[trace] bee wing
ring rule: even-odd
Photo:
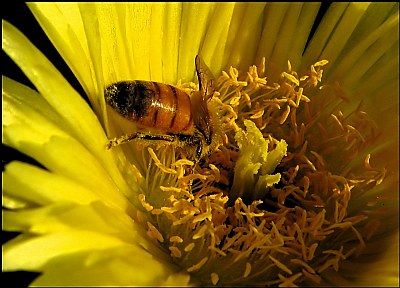
[[[214,88],[215,84],[215,79],[212,73],[209,68],[202,59],[199,55],[196,55],[195,62],[196,70],[198,78],[199,84],[199,90],[204,92],[205,99],[203,100],[210,100],[212,97],[216,89]]]

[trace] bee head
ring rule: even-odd
[[[145,115],[151,102],[151,97],[152,93],[148,87],[148,82],[142,81],[121,81],[110,85],[106,87],[104,93],[106,104],[113,108],[117,112],[126,118],[130,118],[137,119],[142,116]]]
[[[131,108],[132,104],[131,97],[129,97],[133,90],[133,86],[128,82],[118,82],[107,86],[104,92],[106,103],[116,111],[125,117],[127,117]]]

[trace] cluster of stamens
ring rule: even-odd
[[[178,157],[160,159],[152,148],[148,148],[152,168],[158,171],[158,178],[151,178],[158,184],[150,189],[144,188],[145,193],[138,195],[143,208],[137,217],[148,229],[148,235],[167,250],[178,266],[190,273],[204,285],[274,285],[285,286],[321,283],[325,270],[339,271],[341,261],[357,255],[365,248],[365,241],[370,238],[379,225],[378,221],[369,221],[366,213],[348,214],[348,208],[352,199],[373,185],[379,185],[385,177],[385,170],[372,168],[369,162],[371,155],[362,153],[378,134],[376,125],[360,107],[346,117],[341,111],[327,108],[344,100],[332,86],[321,86],[322,70],[327,61],[318,61],[304,76],[300,76],[289,66],[287,71],[282,73],[279,83],[268,84],[265,74],[265,60],[258,66],[252,66],[244,77],[239,77],[239,72],[234,68],[230,68],[229,73],[223,72],[217,81],[218,92],[211,104],[221,119],[221,144],[202,164],[195,167],[192,161]],[[273,172],[281,175],[279,183],[267,188],[266,196],[259,198],[232,196],[234,178],[238,176],[234,166],[241,155],[234,134],[244,127],[243,120],[251,120],[269,142],[269,150],[273,150],[282,138],[287,144],[287,153]],[[167,153],[174,147],[162,147],[162,153]],[[193,89],[192,83],[181,88]]]

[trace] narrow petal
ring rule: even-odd
[[[349,4],[347,3],[333,3],[329,8],[318,27],[318,28],[311,40],[304,54],[303,62],[305,67],[315,63],[316,59],[320,60],[323,59],[321,55],[324,49],[328,43],[331,36],[339,22],[346,9]],[[330,63],[332,59],[324,58],[329,59]]]
[[[396,287],[399,283],[399,278],[398,269],[399,265],[398,258],[398,253],[394,252],[399,250],[399,233],[397,232],[389,234],[371,241],[367,244],[369,245],[368,253],[357,258],[353,258],[343,262],[341,268],[344,274],[335,277],[345,277],[356,280],[357,286],[380,287]],[[370,276],[372,270],[374,274],[374,278]],[[370,258],[374,259],[372,262]]]
[[[127,244],[119,239],[105,234],[95,232],[76,230],[78,229],[69,229],[56,233],[48,234],[38,237],[34,237],[23,235],[18,236],[3,245],[3,271],[23,270],[34,271],[40,271],[43,266],[51,259],[60,255],[76,253],[82,251],[102,249],[121,246]]]
[[[58,70],[46,59],[44,55],[31,44],[25,36],[8,23],[3,21],[3,49],[23,71],[36,87],[40,93],[49,103],[63,118],[71,129],[77,135],[75,136],[89,147],[99,149],[97,146],[101,140],[106,141],[105,135],[97,119],[92,112],[90,108],[80,95],[76,92],[62,76]],[[69,97],[67,102],[64,97]]]
[[[36,87],[39,92],[60,116],[70,132],[77,139],[88,149],[94,154],[96,158],[107,170],[112,179],[124,194],[130,195],[130,188],[124,180],[115,163],[115,159],[113,153],[105,153],[105,146],[107,142],[106,136],[95,115],[87,104],[45,57],[42,53],[33,46],[26,37],[15,28],[7,22],[3,21],[3,49],[20,67]],[[43,132],[49,135],[50,130]],[[68,97],[68,101],[65,101],[65,97]]]
[[[339,65],[334,70],[335,77],[338,78],[340,77],[335,75],[347,75],[342,84],[346,87],[354,89],[354,84],[357,83],[363,85],[362,77],[367,73],[373,73],[374,70],[380,70],[379,60],[386,55],[392,55],[393,59],[398,51],[398,36],[397,38],[398,32],[399,14],[395,14],[387,20],[375,30],[364,38],[359,40],[356,45],[352,46],[350,51],[347,52],[345,57],[342,58]]]
[[[75,229],[85,231],[91,231],[97,233],[101,233],[114,236],[127,243],[139,244],[135,241],[141,239],[137,234],[137,229],[132,220],[125,214],[117,210],[110,208],[100,201],[89,204],[80,206],[69,202],[62,202],[34,209],[28,209],[16,212],[12,211],[3,211],[4,217],[4,228],[8,231],[18,231],[40,235],[63,232],[64,230]]]
[[[189,277],[182,274],[177,274],[173,265],[168,264],[168,258],[157,246],[151,243],[140,234],[140,230],[126,214],[108,207],[101,202],[95,202],[89,205],[78,206],[71,203],[59,203],[44,207],[16,212],[4,211],[4,229],[27,232],[4,245],[4,258],[7,264],[3,269],[7,271],[21,269],[40,271],[44,273],[36,281],[42,284],[50,280],[53,286],[61,280],[63,285],[104,285],[108,283],[112,285],[161,285],[166,282],[174,280],[183,285],[187,284]],[[107,279],[94,277],[99,270],[106,274]],[[69,277],[55,280],[60,273],[67,273]],[[32,234],[43,235],[34,237],[28,236]]]
[[[92,95],[88,91],[93,91],[93,87],[94,83],[92,82],[93,66],[91,62],[85,59],[89,59],[89,53],[87,40],[78,5],[73,3],[26,3],[50,40],[73,72],[88,95]]]
[[[269,63],[272,57],[272,53],[274,48],[274,43],[278,42],[280,38],[280,33],[279,29],[283,22],[287,20],[285,16],[287,11],[290,7],[290,3],[269,3],[266,10],[266,16],[264,22],[262,34],[260,38],[259,45],[257,53],[257,59],[261,59],[264,56]]]
[[[287,60],[291,61],[293,68],[296,69],[301,62],[302,53],[310,32],[319,7],[319,3],[290,3],[286,8],[280,7],[285,5],[282,3],[275,3],[276,7],[271,11],[268,11],[272,14],[276,12],[274,10],[284,11],[284,14],[280,16],[281,18],[276,18],[277,21],[281,20],[282,23],[280,23],[274,27],[273,22],[271,26],[265,25],[266,32],[264,34],[265,38],[264,41],[270,42],[267,45],[274,48],[266,58],[266,60],[273,65],[272,66],[281,70],[287,67]],[[276,41],[272,42],[267,35],[273,29],[278,30],[271,33],[277,33],[276,37]],[[264,56],[260,53],[258,62]],[[272,16],[273,20],[276,16]]]
[[[329,59],[330,65],[334,65],[347,42],[356,28],[359,22],[369,7],[370,3],[334,3],[325,16],[315,35],[310,43],[310,47],[305,54],[305,62],[311,61],[310,64],[314,61],[320,59]],[[308,60],[311,56],[312,58]]]
[[[10,197],[15,197],[22,200],[31,202],[40,205],[44,205],[52,203],[70,201],[79,204],[87,204],[93,201],[101,199],[96,194],[89,190],[84,186],[75,182],[70,179],[60,175],[49,172],[36,166],[21,162],[13,161],[7,165],[3,175],[4,190],[3,191],[4,195],[8,195]]]
[[[30,156],[35,159],[51,171],[57,173],[73,180],[90,189],[103,199],[113,205],[119,206],[123,210],[127,209],[133,213],[133,207],[121,193],[110,193],[110,191],[119,191],[103,167],[93,155],[79,142],[74,138],[69,135],[38,111],[36,111],[30,107],[23,105],[15,99],[11,97],[7,91],[3,91],[3,98],[4,102],[3,115],[4,143]],[[69,161],[62,161],[67,158]]]
[[[179,44],[180,38],[181,20],[182,7],[183,3],[168,3],[165,9],[163,23],[163,34],[162,43],[163,41],[162,49],[163,47],[162,56],[163,78],[163,82],[167,83],[174,84],[179,80],[177,72],[178,72]]]
[[[195,57],[199,52],[199,48],[204,38],[208,22],[212,14],[212,12],[215,8],[216,3],[183,3],[182,9],[181,20],[182,25],[181,26],[179,48],[178,71],[178,77],[184,82],[192,81],[194,77],[194,61]]]
[[[241,70],[244,70],[249,66],[254,63],[254,57],[261,34],[261,23],[263,19],[263,14],[266,3],[236,3],[233,13],[227,37],[227,42],[225,47],[225,51],[227,54],[224,58],[223,66],[226,70],[230,66],[237,67]]]
[[[293,69],[297,69],[300,64],[303,51],[319,8],[320,4],[316,3],[268,3],[265,9],[264,22],[262,26],[262,31],[261,38],[259,42],[255,59],[257,64],[264,56],[270,68],[271,67],[275,70],[271,71],[267,71],[267,75],[270,77],[277,73],[272,73],[277,69],[280,71],[286,68],[287,64],[287,59],[291,61]]]
[[[165,3],[159,3],[156,5],[152,5],[151,8],[152,9],[151,13],[152,15],[150,27],[149,51],[150,57],[149,70],[150,68],[150,78],[154,81],[163,82],[163,70],[162,66],[163,62],[163,36],[164,25],[164,20],[167,4]]]
[[[295,31],[292,37],[291,49],[288,50],[288,54],[287,54],[285,59],[290,61],[293,69],[298,70],[303,60],[303,53],[310,34],[311,30],[316,19],[317,14],[320,7],[320,3],[310,2],[304,2],[299,15],[297,22],[293,28]],[[286,62],[283,63],[286,65]],[[282,38],[286,38],[285,36]]]
[[[201,48],[200,54],[205,63],[209,63],[209,67],[214,75],[218,75],[225,67],[221,66],[224,64],[226,56],[229,52],[226,46],[227,42],[227,38],[230,27],[230,23],[232,19],[232,15],[235,7],[237,3],[222,2],[218,3],[214,10],[208,26],[207,31],[204,38],[204,42]]]
[[[46,116],[50,121],[54,122],[58,126],[67,130],[69,127],[65,123],[62,118],[40,94],[36,91],[5,76],[2,76],[2,81],[3,87],[2,91],[3,97],[8,97],[14,99],[17,103],[21,103],[21,105],[25,105],[31,108],[37,112],[41,114]]]
[[[117,247],[98,251],[90,251],[77,253],[60,257],[49,263],[45,268],[45,272],[33,282],[34,286],[124,286],[130,286],[134,283],[135,286],[150,286],[154,287],[165,286],[172,282],[172,286],[188,286],[190,277],[188,274],[180,273],[159,261],[143,250],[135,247]]]

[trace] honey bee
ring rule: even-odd
[[[112,84],[105,88],[105,98],[107,105],[125,118],[135,123],[140,131],[110,140],[107,145],[107,149],[136,139],[141,140],[157,140],[183,147],[189,152],[196,162],[211,152],[216,145],[213,121],[207,105],[213,96],[215,90],[214,85],[214,77],[204,61],[197,55],[195,59],[195,64],[199,85],[199,91],[193,91],[190,96],[186,92],[168,84],[141,80],[123,81]]]

